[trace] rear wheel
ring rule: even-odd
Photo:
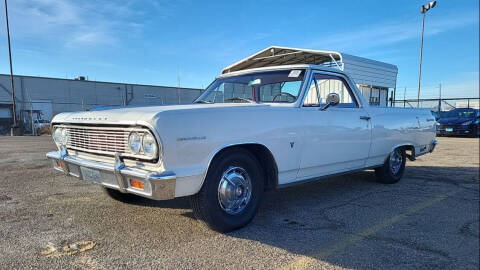
[[[129,193],[123,193],[117,190],[104,187],[103,188],[104,192],[111,198],[118,201],[126,203],[129,203],[137,201],[143,198],[140,197]]]
[[[378,182],[386,184],[392,184],[398,182],[402,177],[405,169],[406,157],[405,148],[399,147],[392,151],[382,167],[376,168],[375,171]]]
[[[258,161],[250,152],[242,149],[237,149],[220,153],[212,163],[209,169],[204,183],[200,191],[191,197],[191,201],[193,212],[196,218],[202,221],[209,227],[214,230],[221,232],[228,232],[242,227],[248,224],[254,217],[258,209],[264,188],[264,177]]]

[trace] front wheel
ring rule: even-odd
[[[209,169],[204,183],[200,191],[191,197],[191,201],[193,212],[196,218],[202,221],[209,227],[214,230],[221,232],[228,232],[243,227],[251,221],[257,212],[261,199],[264,187],[264,182],[262,170],[257,159],[248,151],[241,149],[237,149],[221,153],[213,161]]]
[[[378,182],[386,184],[392,184],[398,182],[402,177],[405,169],[406,159],[406,154],[404,148],[398,147],[392,151],[387,159],[383,165],[383,166],[376,168],[375,171],[376,177]]]

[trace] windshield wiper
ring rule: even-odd
[[[253,103],[253,101],[251,99],[238,97],[233,97],[231,98],[226,99],[223,101],[245,101],[249,103]]]
[[[193,103],[211,104],[213,103],[213,102],[206,100],[198,100]]]

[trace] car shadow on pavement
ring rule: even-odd
[[[348,175],[329,178],[316,182],[266,193],[263,203],[256,217],[251,224],[240,230],[228,233],[229,236],[250,240],[285,250],[291,254],[302,255],[289,260],[292,268],[310,269],[309,263],[325,263],[324,267],[335,265],[348,268],[445,268],[456,267],[461,263],[460,268],[478,268],[478,199],[479,167],[449,167],[407,166],[403,180],[394,185],[376,184],[373,170],[364,171]],[[472,259],[461,262],[457,261],[458,256],[464,256]],[[461,233],[465,230],[469,231],[469,235]]]
[[[189,199],[188,197],[181,197],[169,200],[152,200],[147,198],[139,197],[138,200],[132,201],[133,202],[128,202],[128,204],[142,206],[156,207],[160,208],[173,209],[191,209]]]

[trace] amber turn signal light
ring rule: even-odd
[[[56,163],[57,167],[62,168],[62,163],[61,162],[57,160]]]
[[[135,179],[130,179],[130,183],[131,187],[143,190],[144,188],[144,183],[142,181]]]

